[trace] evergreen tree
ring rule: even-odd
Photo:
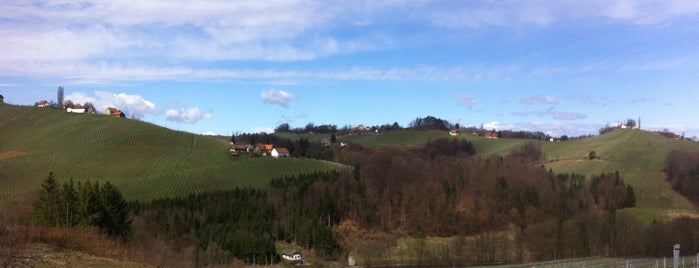
[[[79,224],[87,226],[92,225],[99,219],[100,215],[99,185],[97,182],[93,184],[88,181],[84,183],[78,183],[78,200],[79,198],[78,207],[78,218]]]
[[[61,194],[59,211],[61,216],[62,224],[66,224],[63,226],[70,228],[74,226],[78,223],[78,204],[79,200],[77,192],[72,178],[68,183],[64,183],[62,189]]]
[[[33,204],[33,214],[35,222],[39,225],[48,226],[60,226],[59,208],[60,198],[60,189],[53,172],[50,172],[46,179],[42,182],[39,197]]]
[[[119,190],[113,186],[110,182],[106,182],[100,189],[100,200],[102,211],[101,216],[97,224],[102,229],[109,235],[114,236],[120,236],[124,237],[130,234],[131,230],[131,221],[128,216],[128,205]]]

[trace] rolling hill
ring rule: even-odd
[[[71,114],[58,110],[0,104],[0,203],[17,198],[29,191],[38,189],[40,182],[51,171],[55,172],[60,182],[73,178],[77,181],[91,180],[95,181],[110,181],[121,189],[127,200],[146,200],[162,197],[179,196],[202,191],[224,189],[239,186],[255,186],[263,184],[273,178],[288,175],[341,168],[338,164],[308,159],[287,159],[259,158],[244,156],[234,158],[227,153],[227,142],[204,136],[171,130],[141,121],[100,115]]]
[[[572,141],[551,143],[543,143],[542,148],[550,162],[544,165],[557,172],[572,172],[590,175],[608,172],[619,171],[624,181],[634,187],[637,199],[637,207],[624,210],[637,216],[645,222],[649,222],[671,218],[681,215],[689,215],[698,216],[696,207],[692,203],[672,189],[669,183],[665,181],[665,176],[663,172],[665,157],[671,150],[694,151],[699,151],[699,143],[686,140],[676,140],[656,135],[645,131],[634,129],[620,129],[604,135],[592,138]],[[593,160],[585,160],[590,151],[595,151],[599,159]]]

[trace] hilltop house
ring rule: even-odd
[[[453,129],[455,130],[450,130],[449,133],[449,135],[453,136],[457,136],[459,134],[458,131],[459,130]]]
[[[48,101],[44,100],[41,100],[37,102],[36,101],[35,106],[38,107],[42,108],[45,107],[49,107],[50,105]]]
[[[272,149],[271,154],[271,156],[276,158],[279,157],[289,157],[290,155],[288,149],[279,147],[281,148],[276,148]]]
[[[126,116],[123,112],[116,108],[112,107],[108,107],[104,110],[104,114],[109,115],[111,115],[115,117],[126,117]]]

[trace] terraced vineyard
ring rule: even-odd
[[[147,200],[160,197],[179,196],[202,191],[224,189],[240,186],[258,186],[275,177],[309,172],[339,169],[342,165],[309,159],[286,159],[256,158],[245,156],[235,158],[228,155],[226,142],[209,137],[171,130],[141,121],[98,115],[70,114],[57,110],[7,105],[0,105],[0,186],[0,203],[18,198],[29,191],[38,189],[39,183],[51,171],[55,172],[61,182],[72,177],[76,180],[110,181],[120,188],[127,199]]]

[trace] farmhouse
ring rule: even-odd
[[[254,149],[254,153],[259,154],[266,156],[270,154],[274,147],[274,145],[272,144],[267,144],[259,143]]]
[[[254,147],[252,145],[248,144],[232,144],[230,150],[232,152],[242,152],[249,153],[253,151],[254,149]]]
[[[126,116],[123,112],[116,108],[112,107],[109,107],[104,110],[104,114],[109,115],[111,115],[115,117],[124,117]]]
[[[279,147],[281,148],[276,148],[272,149],[271,154],[271,156],[276,158],[279,157],[289,157],[290,155],[288,149]]]
[[[498,139],[498,137],[497,132],[486,132],[484,136],[487,138],[492,139]]]
[[[35,106],[38,107],[42,108],[45,107],[49,107],[50,105],[48,101],[44,100],[41,100],[37,102],[36,101]]]
[[[449,135],[453,136],[457,136],[459,134],[458,131],[459,130],[450,130],[449,133]]]

